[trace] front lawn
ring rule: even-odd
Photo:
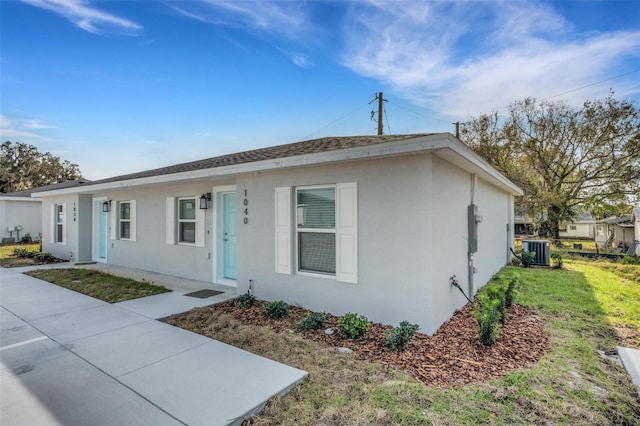
[[[29,244],[18,244],[4,245],[0,246],[0,267],[5,267],[7,268],[25,266],[29,266],[34,264],[34,260],[30,258],[19,257],[15,256],[14,251],[17,249],[26,250],[30,252],[39,252],[40,248],[39,243],[31,243]]]
[[[88,269],[72,268],[66,269],[43,269],[28,272],[25,274],[104,301],[110,303],[115,303],[138,298],[169,292],[165,287],[154,285],[150,283],[137,281],[127,278],[119,277],[98,271]]]
[[[291,424],[455,424],[640,424],[640,401],[626,371],[618,364],[602,358],[597,351],[612,352],[618,344],[640,348],[637,337],[640,332],[638,306],[640,286],[600,267],[598,262],[585,263],[567,260],[563,270],[507,267],[494,279],[519,274],[523,283],[515,303],[527,306],[542,321],[549,340],[549,350],[536,365],[515,370],[505,376],[475,384],[443,388],[419,382],[403,370],[372,362],[352,354],[341,354],[333,347],[307,339],[300,332],[285,329],[280,332],[268,326],[254,326],[238,317],[214,308],[197,309],[172,321],[190,330],[310,372],[309,378],[285,396],[273,398],[260,416],[251,419],[249,424],[262,425]]]

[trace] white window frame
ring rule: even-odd
[[[303,276],[309,276],[332,279],[336,279],[337,264],[337,234],[336,230],[337,226],[337,207],[337,186],[334,184],[324,184],[320,185],[299,186],[294,187],[294,197],[295,219],[294,225],[295,229],[295,256],[296,274]],[[334,200],[335,204],[334,211],[334,228],[302,228],[298,227],[299,220],[298,203],[298,191],[308,189],[321,189],[323,188],[332,188],[334,191]],[[336,253],[335,265],[336,269],[333,273],[325,273],[316,271],[312,271],[300,269],[299,233],[319,233],[334,234],[334,249]]]
[[[198,197],[194,196],[189,196],[185,197],[178,197],[177,210],[176,218],[177,230],[177,243],[180,245],[192,246],[196,246],[196,242],[198,241],[197,232],[198,234],[198,212],[199,206],[198,201]],[[181,202],[186,200],[193,200],[194,204],[195,215],[194,219],[181,219],[181,212],[180,210]],[[184,241],[181,240],[181,233],[180,231],[182,223],[194,223],[194,242]]]
[[[66,245],[66,203],[54,203],[53,206],[53,216],[52,220],[53,226],[53,243],[60,245]],[[62,229],[59,232],[59,227]],[[58,212],[60,207],[60,213]]]
[[[118,201],[116,211],[112,212],[114,220],[113,227],[114,225],[117,229],[115,230],[114,237],[116,234],[119,240],[128,241],[136,241],[136,218],[137,214],[136,210],[136,200],[121,200],[123,201]],[[122,219],[122,204],[129,204],[129,219]],[[122,237],[122,222],[129,222],[129,237]]]
[[[122,240],[131,240],[132,232],[132,207],[130,201],[119,201],[118,204],[118,238]],[[122,207],[125,203],[129,205],[129,218],[125,220],[122,216]],[[122,234],[122,223],[129,223],[129,236],[125,238]]]

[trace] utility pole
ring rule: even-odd
[[[460,121],[452,123],[455,125],[455,134],[456,138],[459,138],[460,136]]]
[[[368,103],[371,104],[376,100],[378,101],[377,122],[377,135],[383,135],[383,104],[386,100],[383,98],[383,94],[384,93],[380,92],[376,94],[376,98]],[[371,110],[371,121],[377,121],[374,119],[375,115],[375,111]]]
[[[379,135],[383,135],[383,101],[384,101],[382,92],[379,92],[377,96],[378,102],[378,125],[377,134]]]

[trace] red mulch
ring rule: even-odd
[[[424,334],[416,333],[406,352],[396,352],[386,347],[384,334],[391,326],[373,323],[365,337],[353,340],[342,335],[337,324],[338,317],[327,314],[325,326],[319,330],[304,330],[295,328],[295,324],[303,318],[308,311],[292,305],[289,316],[276,320],[261,313],[262,302],[248,308],[242,309],[233,301],[215,305],[215,309],[231,314],[243,323],[259,326],[269,326],[276,332],[288,332],[292,330],[308,339],[331,346],[352,348],[358,357],[407,370],[417,379],[433,386],[446,387],[480,382],[508,374],[512,370],[535,364],[548,350],[548,341],[538,317],[522,306],[514,305],[509,309],[506,320],[494,345],[486,347],[477,338],[477,323],[472,314],[473,306],[469,304],[459,310],[430,337]],[[336,332],[330,336],[323,332],[327,328],[331,328]]]

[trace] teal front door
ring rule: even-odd
[[[236,279],[236,192],[222,193],[222,217],[223,243],[222,248],[223,262],[223,277],[229,279]]]

